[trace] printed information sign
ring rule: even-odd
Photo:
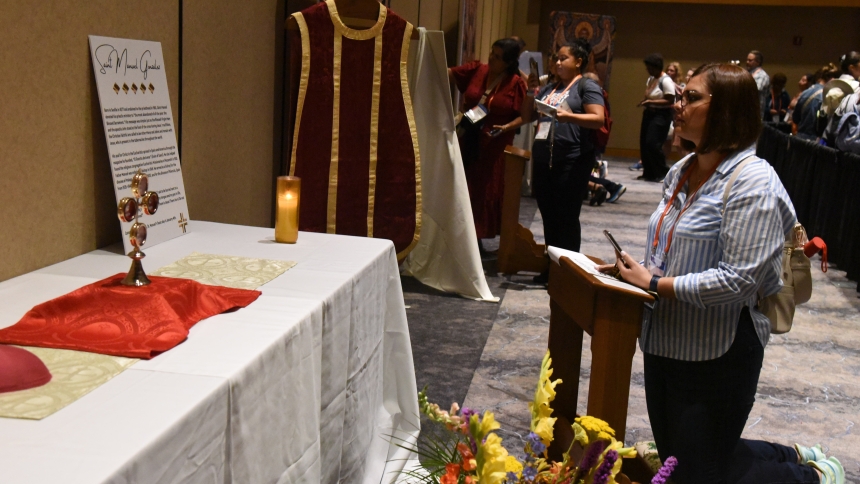
[[[156,214],[140,218],[146,224],[148,233],[144,249],[181,235],[188,230],[188,211],[168,90],[161,44],[157,42],[88,36],[117,202],[124,197],[132,197],[131,177],[140,170],[148,176],[150,190],[158,193],[160,203]],[[128,237],[132,222],[121,222],[125,251],[130,252],[132,247]]]

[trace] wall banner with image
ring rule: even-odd
[[[590,43],[592,50],[585,72],[592,72],[598,75],[606,91],[610,92],[610,78],[612,62],[614,55],[614,41],[616,30],[616,17],[605,15],[568,12],[551,12],[550,19],[551,52],[557,52],[558,48],[568,42],[578,38],[585,39]]]

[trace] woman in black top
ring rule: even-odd
[[[557,111],[555,119],[540,113],[532,155],[534,163],[533,186],[543,221],[546,244],[579,252],[581,239],[579,217],[590,174],[595,162],[594,130],[604,126],[604,106],[601,88],[592,81],[583,79],[581,75],[587,65],[591,47],[585,40],[578,40],[558,48],[557,57],[557,82],[540,88],[537,76],[529,76],[529,88],[521,109],[523,121],[528,122],[539,114],[535,107],[535,99],[555,107]],[[545,274],[536,278],[536,282],[544,282]]]
[[[643,175],[637,178],[653,182],[661,182],[668,171],[663,145],[667,139],[673,116],[672,106],[675,101],[676,88],[672,79],[663,72],[663,57],[657,53],[646,56],[644,62],[650,77],[646,84],[645,96],[638,106],[644,108],[640,132],[640,152],[643,169]]]

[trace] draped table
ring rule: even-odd
[[[413,361],[394,246],[386,240],[301,232],[297,245],[273,243],[273,230],[194,221],[191,233],[145,250],[144,268],[152,271],[194,252],[297,261],[296,266],[262,287],[260,298],[245,309],[212,317],[194,325],[185,343],[148,361],[141,361],[64,409],[40,421],[0,418],[0,474],[4,483],[147,483],[392,482],[410,457],[390,436],[412,442],[419,429]],[[0,328],[14,324],[33,306],[119,272],[125,272],[131,262],[117,249],[100,250],[0,283]]]

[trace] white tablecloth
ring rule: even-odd
[[[137,364],[63,410],[40,421],[0,419],[0,483],[152,483],[391,482],[410,455],[389,442],[392,432],[407,440],[415,439],[419,426],[413,361],[394,248],[391,241],[301,232],[297,245],[273,243],[273,230],[194,221],[189,234],[145,250],[144,267],[152,270],[194,252],[297,261],[298,265],[259,289],[264,293],[247,308],[207,319],[193,327],[187,341],[157,357]],[[131,259],[112,251],[98,250],[56,265],[0,283],[0,328],[12,325],[32,306],[113,274],[127,271]]]

